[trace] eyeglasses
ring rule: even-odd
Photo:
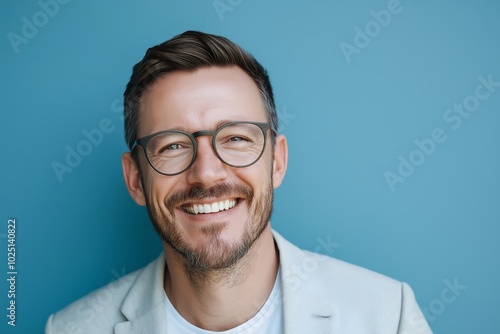
[[[223,125],[214,131],[208,130],[197,131],[191,134],[180,130],[170,130],[162,131],[137,139],[132,150],[137,146],[142,146],[149,163],[154,170],[161,174],[171,176],[179,174],[189,169],[196,159],[198,148],[196,138],[202,136],[212,136],[212,146],[217,157],[224,163],[230,166],[240,168],[249,166],[257,162],[264,152],[267,138],[267,132],[270,128],[276,135],[276,131],[270,123],[248,122],[231,122]]]

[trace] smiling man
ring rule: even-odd
[[[277,133],[278,125],[272,89],[266,71],[252,56],[224,37],[189,31],[148,50],[142,61],[135,65],[125,93],[125,137],[130,149],[122,158],[124,178],[130,194],[139,205],[146,206],[151,220],[162,241],[164,251],[160,257],[145,267],[77,301],[50,317],[46,326],[46,333],[295,333],[431,333],[414,298],[411,288],[406,284],[344,262],[298,249],[271,229],[270,220],[274,189],[280,186],[287,168],[287,143],[284,136]],[[306,276],[296,271],[312,261],[318,265]],[[105,294],[108,301],[105,308],[97,309],[91,305]]]

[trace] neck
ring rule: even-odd
[[[167,296],[177,311],[190,323],[206,330],[221,331],[233,328],[245,322],[254,316],[264,304],[271,292],[276,278],[279,262],[270,226],[268,225],[264,231],[250,248],[246,255],[235,264],[229,268],[204,273],[202,277],[193,277],[186,268],[183,262],[179,260],[174,250],[164,243],[166,263],[164,285]]]

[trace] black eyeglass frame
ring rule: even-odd
[[[217,157],[226,165],[236,168],[243,168],[248,167],[256,163],[262,156],[265,150],[267,142],[267,131],[270,130],[277,136],[277,132],[272,125],[272,123],[243,121],[238,121],[236,122],[230,122],[223,125],[214,130],[202,130],[190,133],[180,130],[164,130],[140,138],[135,141],[133,146],[131,149],[131,153],[137,146],[141,146],[145,154],[147,160],[149,164],[154,170],[160,174],[168,176],[173,176],[178,175],[188,170],[192,166],[196,159],[198,151],[198,144],[195,138],[202,136],[211,136],[212,138],[211,142],[213,150]],[[264,137],[264,142],[262,150],[258,157],[251,163],[242,166],[238,166],[227,163],[219,154],[217,149],[215,140],[219,132],[223,130],[224,128],[239,124],[250,124],[258,126],[262,132]],[[193,154],[190,163],[182,171],[175,173],[165,173],[158,170],[153,164],[150,159],[146,149],[149,140],[162,133],[178,133],[186,135],[191,141],[193,145]]]

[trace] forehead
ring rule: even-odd
[[[254,81],[242,70],[238,67],[212,67],[199,69],[193,72],[180,71],[169,73],[161,77],[145,91],[141,99],[141,112],[138,133],[139,138],[148,134],[167,129],[179,129],[190,132],[194,132],[203,129],[213,129],[224,122],[233,121],[254,121],[267,122],[267,117],[262,98]]]

